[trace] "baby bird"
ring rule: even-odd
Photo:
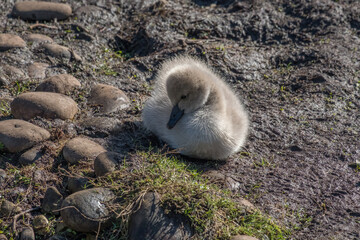
[[[195,158],[213,160],[220,160],[225,158],[238,151],[245,141],[247,135],[249,122],[247,114],[239,100],[234,93],[224,81],[202,62],[187,56],[180,56],[165,62],[162,66],[156,77],[156,83],[152,96],[146,103],[143,112],[143,121],[146,128],[151,131],[161,139],[167,142],[170,146],[179,150],[181,154]]]

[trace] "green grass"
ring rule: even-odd
[[[125,167],[106,176],[99,179],[96,185],[110,188],[125,199],[125,203],[121,206],[117,206],[116,212],[120,212],[130,206],[142,193],[150,191],[155,191],[160,194],[161,198],[162,206],[167,213],[174,213],[182,215],[186,217],[195,231],[194,239],[230,239],[231,236],[238,234],[244,234],[257,237],[260,239],[285,239],[290,233],[277,225],[272,219],[258,211],[246,209],[235,200],[240,197],[209,183],[202,177],[200,173],[184,163],[184,162],[173,156],[150,152],[137,152],[134,157],[140,159],[143,164],[139,169],[129,172]],[[105,234],[113,233],[117,227],[124,231],[123,227],[115,226]],[[122,219],[125,226],[127,219]]]
[[[0,116],[7,116],[11,115],[11,110],[10,105],[7,101],[1,100],[0,103]]]

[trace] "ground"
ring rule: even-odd
[[[34,22],[26,22],[9,16],[15,0],[6,0],[0,7],[0,28],[2,32],[24,36],[29,33],[40,33],[50,36],[55,42],[71,48],[83,58],[81,63],[63,62],[46,57],[42,49],[30,47],[0,54],[1,64],[8,64],[24,69],[34,61],[45,62],[51,65],[46,74],[65,73],[73,74],[82,84],[82,89],[76,98],[81,111],[73,122],[56,122],[53,127],[68,137],[83,134],[90,136],[113,151],[127,153],[146,148],[150,145],[161,148],[165,145],[141,127],[141,112],[145,101],[149,98],[156,71],[162,61],[178,54],[187,54],[199,57],[218,72],[239,96],[249,113],[251,124],[247,142],[242,150],[225,161],[211,164],[194,159],[182,158],[184,162],[189,162],[205,175],[210,171],[216,171],[217,176],[226,176],[219,183],[253,202],[255,206],[292,231],[290,239],[360,239],[360,172],[355,163],[360,160],[359,130],[360,126],[360,6],[357,0],[328,0],[226,1],[164,1],[119,1],[111,0],[91,1],[69,0],[61,1],[71,5],[74,15],[68,20],[44,23],[55,28],[42,27],[30,29]],[[122,89],[132,101],[131,108],[111,114],[102,114],[85,105],[91,86],[96,83],[105,83]],[[105,136],[77,125],[86,116],[105,116],[121,119],[123,129],[115,134]],[[60,180],[62,176],[55,163],[53,168],[43,168],[50,173],[44,182],[61,187]],[[17,156],[5,153],[0,156],[0,167],[13,166],[20,168],[16,161]],[[39,198],[34,193],[23,203],[31,206],[38,205]],[[2,97],[13,97],[18,93],[3,87],[0,91]]]

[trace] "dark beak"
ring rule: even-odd
[[[178,104],[176,104],[173,108],[171,113],[169,121],[167,125],[168,128],[171,129],[175,126],[178,121],[180,120],[184,113],[184,110],[181,110],[178,106]]]

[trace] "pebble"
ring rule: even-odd
[[[34,232],[32,228],[27,228],[23,229],[20,236],[20,240],[35,240],[35,236]]]
[[[97,177],[107,175],[105,174],[109,173],[113,172],[120,163],[124,160],[124,156],[114,152],[104,152],[99,154],[96,158],[94,162],[94,170]]]
[[[68,4],[48,2],[42,1],[24,1],[15,3],[12,11],[12,15],[16,17],[20,17],[21,19],[28,20],[37,20],[44,21],[55,19],[61,20],[66,19],[72,14],[72,9]]]
[[[50,119],[54,119],[59,118],[64,120],[69,119],[73,119],[78,110],[76,102],[69,97],[58,93],[42,92],[29,92],[21,94],[16,98],[15,98],[11,104],[11,112],[15,118],[19,118],[27,120],[31,119],[38,116]]]
[[[43,45],[43,46],[47,53],[52,56],[61,59],[65,59],[70,60],[70,59],[72,55],[69,49],[69,48],[53,43],[47,43]]]
[[[257,238],[245,235],[237,235],[235,236],[234,236],[230,239],[233,240],[258,240]]]
[[[46,69],[50,66],[48,65],[49,64],[36,62],[28,66],[28,74],[30,78],[41,79],[45,78],[46,76]]]
[[[41,43],[53,43],[53,39],[45,35],[41,34],[28,34],[26,37],[27,40],[32,42]]]
[[[245,199],[241,198],[238,201],[240,204],[241,205],[245,208],[246,211],[251,212],[255,211],[256,209],[256,207],[249,201]]]
[[[48,227],[49,223],[48,219],[43,215],[38,215],[34,217],[33,222],[32,221],[33,228],[37,234],[41,235],[45,235],[48,231]]]
[[[145,240],[156,239],[165,239],[170,240],[185,239],[189,239],[192,234],[190,226],[184,221],[179,217],[177,218],[169,217],[160,206],[160,198],[156,193],[152,192],[146,193],[139,209],[131,214],[129,224],[129,240],[136,240],[141,239]]]
[[[88,98],[88,103],[94,105],[100,105],[100,111],[104,113],[109,113],[113,112],[127,108],[130,104],[130,101],[123,91],[115,87],[109,85],[101,84],[97,84],[92,88],[89,99]]]
[[[31,147],[38,143],[50,138],[50,133],[46,130],[28,122],[22,120],[14,119],[0,121],[0,141],[4,144],[6,149],[11,152],[19,152],[26,149]]]
[[[69,177],[67,187],[70,192],[73,193],[83,190],[88,189],[86,188],[91,188],[92,186],[89,182],[87,178],[79,177]]]
[[[43,212],[48,213],[53,213],[56,215],[60,214],[59,213],[58,211],[52,212],[55,210],[61,209],[60,208],[61,204],[63,200],[63,196],[62,195],[56,188],[51,186],[47,188],[44,198],[42,202],[42,208]]]
[[[86,138],[82,137],[77,137],[68,141],[65,145],[63,149],[63,155],[64,157],[69,163],[74,164],[78,163],[80,161],[85,161],[83,160],[91,161],[95,160],[96,157],[101,153],[106,151],[106,149],[99,144]]]
[[[23,153],[19,158],[19,160],[18,160],[21,165],[29,165],[35,162],[44,156],[44,152],[42,150],[42,146],[36,146],[32,148]]]
[[[2,66],[3,69],[5,74],[12,78],[24,78],[25,76],[24,72],[18,68],[17,68],[13,66],[7,65]]]
[[[54,92],[64,94],[72,92],[75,89],[80,87],[81,85],[79,81],[74,77],[72,75],[66,74],[59,74],[61,75],[56,75],[48,78],[43,81],[37,88],[36,91],[49,92]]]
[[[0,216],[6,218],[10,216],[15,215],[17,213],[21,212],[21,208],[17,206],[13,203],[7,200],[3,200],[0,209]]]
[[[107,137],[111,134],[113,134],[117,133],[121,131],[123,126],[121,121],[120,120],[116,118],[102,117],[90,117],[83,119],[80,123],[80,125],[84,128],[85,128],[86,135],[90,135],[93,134],[97,136]]]
[[[96,232],[98,229],[100,223],[101,223],[101,227],[105,227],[109,221],[110,211],[106,208],[106,204],[110,203],[115,199],[115,195],[113,194],[111,190],[104,188],[94,188],[80,191],[72,194],[66,198],[64,200],[62,204],[61,216],[65,224],[72,229],[79,232]]]
[[[24,40],[18,36],[16,35],[3,33],[1,34],[0,35],[0,51],[4,51],[15,48],[21,48],[26,47],[26,44]]]

